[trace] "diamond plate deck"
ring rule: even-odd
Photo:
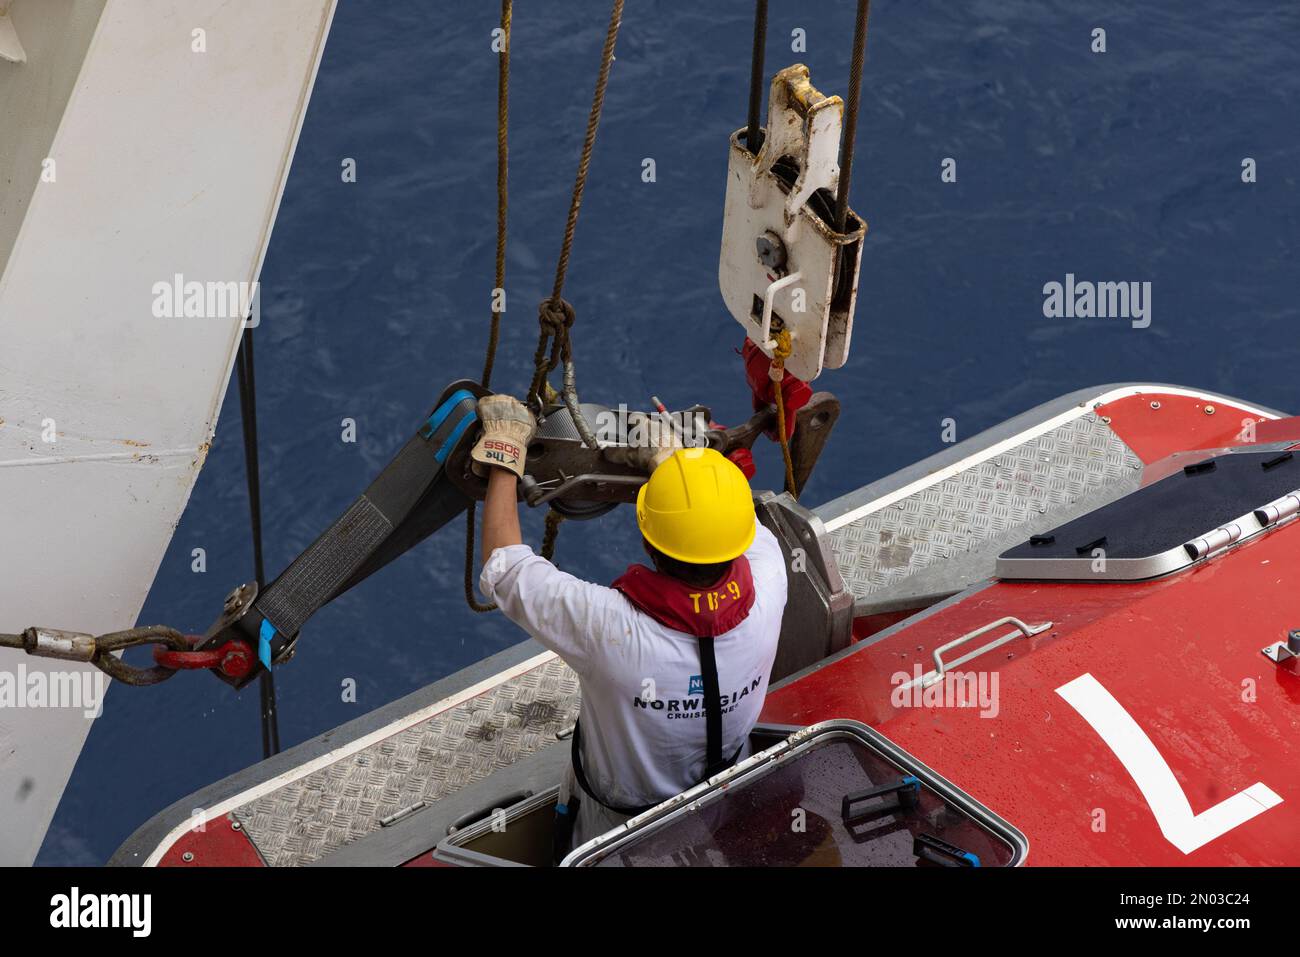
[[[578,677],[557,657],[504,682],[234,810],[234,815],[270,866],[303,866],[379,828],[380,820],[423,801],[430,803],[475,782],[556,740],[556,733],[574,723],[579,703]]]
[[[992,575],[997,554],[1033,534],[1058,525],[1139,487],[1142,462],[1098,416],[1087,413],[948,477],[826,534],[847,588],[861,601],[955,590]]]

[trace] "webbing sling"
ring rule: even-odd
[[[422,426],[354,503],[259,595],[253,606],[263,619],[259,631],[259,658],[266,668],[289,645],[308,618],[321,607],[397,557],[464,510],[469,499],[446,479],[442,466],[476,419],[476,395],[455,383]]]
[[[728,761],[722,758],[722,723],[720,685],[712,636],[697,636],[704,690],[703,707],[706,725],[706,764],[704,773],[697,784],[734,765],[744,748],[744,741]],[[596,794],[585,774],[581,763],[580,720],[575,723],[572,737],[571,760],[576,780],[583,792],[605,808],[620,814],[635,816],[651,809],[661,802],[635,807],[620,806],[608,802]]]

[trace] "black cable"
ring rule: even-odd
[[[748,120],[746,136],[746,147],[752,154],[757,155],[761,146],[761,134],[760,113],[764,80],[764,64],[768,11],[768,0],[757,0],[754,28],[748,110]]]
[[[858,0],[857,11],[846,114],[840,156],[840,170],[835,209],[836,230],[841,233],[845,231],[848,209],[848,196],[859,106],[870,0]]]
[[[245,326],[236,363],[238,378],[254,559],[255,575],[259,590],[265,584],[261,521],[260,480],[255,389],[253,329]],[[277,707],[273,673],[268,669],[261,673],[259,681],[263,754],[266,758],[280,752]]]

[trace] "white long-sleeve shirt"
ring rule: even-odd
[[[706,737],[698,641],[694,636],[670,629],[639,610],[618,590],[587,582],[561,571],[523,544],[495,549],[484,566],[479,585],[510,619],[548,649],[555,651],[579,676],[582,696],[582,766],[593,787],[605,802],[628,807],[656,803],[695,785],[703,775],[706,761]],[[775,656],[788,589],[784,557],[773,534],[759,523],[748,557],[756,597],[747,618],[714,640],[723,706],[723,757],[729,758],[744,746],[762,708]]]

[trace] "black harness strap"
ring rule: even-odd
[[[704,700],[706,731],[706,763],[704,779],[711,777],[729,765],[722,760],[722,724],[720,683],[715,654],[713,636],[698,636],[698,641],[704,690]]]
[[[697,784],[735,764],[744,748],[744,741],[730,759],[722,759],[722,722],[720,684],[712,636],[698,636],[704,693],[703,705],[706,727],[706,762],[704,774]],[[575,723],[572,739],[571,758],[575,779],[585,794],[607,809],[628,816],[636,816],[657,806],[659,802],[637,807],[620,806],[607,802],[595,792],[584,772],[581,759],[580,721]]]

